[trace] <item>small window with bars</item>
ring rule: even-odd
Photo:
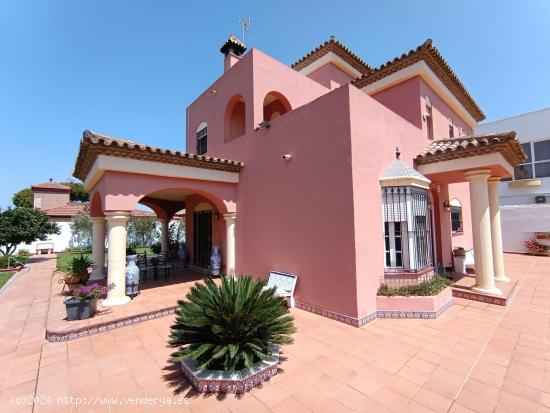
[[[196,153],[199,155],[205,154],[207,151],[207,128],[206,126],[198,131],[197,130],[196,137],[197,141],[196,144]]]

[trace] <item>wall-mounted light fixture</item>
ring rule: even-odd
[[[218,220],[220,219],[220,213],[216,211],[213,211],[212,215],[212,219],[217,221]]]
[[[444,200],[443,202],[443,206],[448,213],[451,209],[451,205],[449,201],[448,200]]]
[[[283,160],[290,161],[292,159],[292,155],[290,154],[283,154],[282,157]]]

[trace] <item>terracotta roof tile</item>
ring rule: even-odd
[[[364,76],[372,71],[371,67],[351,51],[333,36],[332,35],[329,39],[291,65],[291,67],[298,71],[308,66],[328,53],[332,51]]]
[[[36,184],[34,184],[30,187],[33,189],[51,189],[56,190],[71,191],[71,187],[54,182],[49,181],[51,182],[47,182]]]
[[[508,132],[469,136],[459,138],[440,140],[432,142],[424,151],[417,156],[415,160],[418,165],[426,164],[448,160],[463,158],[490,153],[498,152],[513,166],[526,162],[527,157],[516,137],[516,133],[512,131]]]
[[[88,203],[69,203],[69,204],[47,209],[42,211],[49,216],[54,218],[59,217],[59,218],[64,217],[68,217],[72,218],[76,216],[80,212],[87,212],[89,207]]]
[[[231,52],[238,56],[240,56],[247,50],[246,45],[233,35],[230,35],[228,39],[224,42],[220,48],[220,52],[226,55]]]
[[[362,88],[416,63],[423,60],[430,68],[434,73],[460,102],[472,116],[478,122],[485,119],[485,115],[474,100],[448,64],[441,55],[437,48],[432,45],[432,40],[429,39],[421,45],[407,53],[393,59],[364,75],[359,79],[353,82],[358,88]]]
[[[208,169],[219,170],[231,172],[239,172],[245,163],[225,159],[170,150],[138,143],[128,140],[120,139],[85,130],[83,134],[73,174],[76,177],[84,182],[98,155],[107,155],[122,158],[150,161]]]

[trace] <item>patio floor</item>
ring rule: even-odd
[[[120,412],[124,411],[143,412],[187,411],[200,412],[307,412],[344,412],[348,411],[391,412],[550,412],[550,258],[506,254],[505,261],[508,274],[519,282],[512,304],[504,307],[456,298],[454,306],[436,320],[378,319],[359,329],[300,310],[292,310],[298,330],[293,345],[285,346],[279,374],[268,382],[241,397],[230,395],[223,397],[197,395],[183,380],[177,367],[170,363],[166,342],[173,316],[165,317],[89,337],[61,343],[47,342],[44,337],[54,259],[34,261],[29,272],[18,277],[0,297],[0,412],[78,412],[83,411]],[[39,396],[34,408],[16,396]],[[127,396],[136,398],[150,396],[158,399],[123,399]]]
[[[57,281],[63,277],[59,274],[55,274],[51,280],[51,293],[46,330],[50,341],[60,340],[68,334],[93,330],[89,327],[108,326],[125,319],[129,323],[137,322],[146,316],[152,318],[172,313],[177,304],[177,300],[184,298],[194,283],[203,279],[203,275],[176,266],[172,274],[166,280],[163,273],[158,275],[158,280],[153,280],[153,275],[149,274],[147,283],[140,282],[140,294],[126,305],[113,307],[98,307],[98,311],[92,319],[67,321],[65,306],[63,302],[65,298],[61,293],[64,286]]]

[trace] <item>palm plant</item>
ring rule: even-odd
[[[216,285],[211,278],[205,278],[205,284],[196,283],[187,295],[187,301],[178,300],[180,310],[171,329],[169,344],[179,350],[172,354],[175,360],[191,359],[196,361],[198,370],[207,369],[233,371],[252,366],[255,362],[268,359],[271,355],[269,344],[289,344],[293,342],[290,335],[296,331],[284,299],[274,295],[275,289],[263,289],[265,282],[260,280],[254,281],[250,276],[235,278],[221,276],[221,285]]]

